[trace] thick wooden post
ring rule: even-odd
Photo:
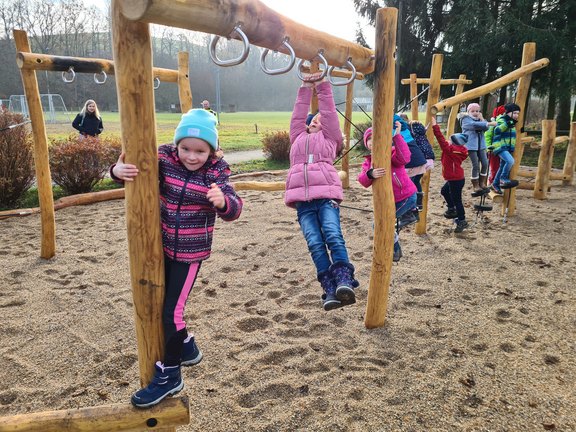
[[[524,150],[524,143],[523,138],[527,135],[520,132],[524,125],[526,110],[526,105],[529,93],[532,73],[525,73],[519,77],[515,101],[514,102],[521,108],[516,127],[517,137],[515,150],[513,155],[515,161],[510,173],[510,179],[516,179],[520,165]],[[516,203],[516,188],[505,190],[500,214],[505,215],[507,205],[508,210],[507,215],[512,217],[515,213]],[[523,49],[522,62],[520,70],[526,68],[535,63],[534,61],[536,53],[536,44],[532,42],[524,44]]]
[[[451,136],[454,132],[455,128],[455,124],[457,120],[457,116],[460,110],[460,105],[454,105],[451,107],[450,114],[448,120],[446,134],[447,137]],[[455,96],[456,96],[462,93],[464,89],[464,83],[458,83],[456,87]],[[466,80],[466,75],[464,74],[459,75],[459,80]]]
[[[443,60],[443,55],[439,54],[433,54],[430,77],[430,87],[428,91],[427,107],[425,124],[429,124],[432,118],[431,107],[438,101],[440,92],[441,79]],[[427,230],[427,223],[426,223],[428,199],[429,195],[430,171],[426,171],[421,180],[422,192],[424,193],[423,200],[423,209],[420,213],[420,218],[415,227],[415,233],[419,235],[426,234]],[[428,127],[426,134],[428,139],[432,146],[434,146],[435,140],[432,127]]]
[[[48,144],[36,72],[28,69],[20,69],[24,89],[28,106],[32,127],[34,143],[34,156],[36,177],[41,215],[41,225],[42,235],[40,256],[45,259],[52,258],[55,254],[56,245],[55,238],[55,223],[54,204],[52,190],[52,183],[49,162]],[[26,32],[14,29],[13,33],[17,51],[24,52],[30,52],[30,45]]]
[[[374,77],[373,149],[372,160],[374,167],[385,167],[387,171],[384,177],[375,180],[372,184],[374,216],[374,232],[373,255],[365,318],[365,327],[370,328],[383,327],[388,301],[388,296],[392,263],[395,215],[395,208],[391,180],[391,159],[392,121],[394,113],[395,67],[394,53],[396,46],[397,18],[398,12],[396,8],[381,8],[377,10],[376,21],[376,57]]]
[[[192,92],[191,91],[189,76],[189,52],[178,52],[178,85],[179,97],[181,112],[185,113],[190,110],[193,106]]]
[[[349,158],[348,151],[350,147],[351,123],[353,112],[354,80],[351,83],[347,85],[346,100],[346,107],[345,114],[346,118],[351,121],[345,120],[344,127],[344,134],[345,136],[343,152],[346,153],[342,159],[342,169],[347,175],[343,182],[343,188],[347,189],[350,187],[349,168]]]
[[[126,217],[131,279],[133,293],[141,386],[148,385],[154,374],[154,363],[158,360],[163,360],[164,343],[162,328],[162,310],[164,295],[164,280],[163,253],[160,226],[158,171],[155,111],[153,85],[151,40],[148,24],[128,21],[121,13],[118,0],[112,0],[113,46],[116,71],[116,80],[121,124],[123,149],[126,155],[125,162],[135,164],[140,171],[134,182],[127,182],[125,186]]]
[[[576,122],[572,122],[570,130],[569,143],[568,145],[563,168],[563,175],[570,176],[565,180],[563,180],[562,185],[569,185],[573,184],[575,166],[576,164]]]
[[[417,74],[410,74],[410,97],[412,101],[411,104],[411,121],[419,121],[419,109],[418,111],[419,105],[417,95],[418,95],[417,84]]]
[[[556,131],[556,120],[542,120],[542,145],[539,156],[534,188],[534,199],[546,199],[548,190],[550,185],[550,174],[554,150],[554,142]]]

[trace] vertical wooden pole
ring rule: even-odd
[[[350,147],[351,123],[353,112],[353,104],[354,84],[354,80],[351,83],[347,85],[346,100],[346,107],[345,114],[346,118],[351,121],[345,120],[344,129],[345,140],[344,145],[343,151],[345,154],[342,160],[342,170],[347,174],[345,179],[343,179],[343,187],[346,189],[350,187],[349,162],[349,158],[348,151]]]
[[[29,69],[20,69],[24,89],[28,106],[32,127],[34,143],[34,155],[36,178],[40,207],[42,236],[40,257],[46,259],[52,258],[55,254],[56,245],[55,238],[55,218],[51,176],[49,162],[48,142],[40,97],[36,71]],[[28,38],[26,32],[21,30],[14,30],[13,33],[17,52],[31,52]]]
[[[434,53],[432,61],[430,77],[430,86],[428,92],[427,107],[425,124],[429,124],[431,120],[432,116],[430,109],[439,100],[440,88],[440,84],[443,62],[443,55]],[[424,193],[423,200],[423,208],[420,214],[420,220],[416,223],[415,230],[415,234],[422,235],[427,233],[427,223],[426,223],[428,199],[429,193],[430,171],[426,171],[421,180],[422,192]],[[432,127],[428,127],[426,134],[428,139],[432,146],[434,146],[435,140]]]
[[[178,87],[179,97],[181,112],[185,113],[191,109],[192,109],[193,103],[192,94],[190,85],[189,74],[189,52],[178,52]]]
[[[566,180],[562,180],[562,185],[569,185],[573,184],[575,166],[576,164],[576,121],[571,123],[569,144],[568,144],[563,170],[563,175],[570,177]]]
[[[392,263],[395,215],[395,207],[391,181],[391,157],[392,123],[394,112],[395,66],[394,53],[396,46],[397,18],[398,11],[394,8],[381,8],[377,10],[376,21],[376,54],[374,76],[374,88],[373,143],[372,161],[374,167],[385,167],[387,171],[384,177],[375,180],[372,184],[374,216],[374,232],[373,255],[365,318],[365,327],[370,328],[380,327],[384,325],[388,299],[388,295]]]
[[[410,97],[412,101],[411,104],[411,121],[419,121],[419,112],[418,108],[419,108],[418,98],[416,97],[418,93],[417,86],[417,74],[410,74]]]
[[[556,132],[556,120],[542,120],[542,145],[540,151],[534,187],[534,198],[543,200],[547,198],[547,192],[550,186],[550,174],[554,150],[554,143]]]
[[[521,139],[527,134],[520,132],[524,125],[526,109],[526,104],[530,89],[532,74],[528,74],[519,78],[515,102],[521,109],[516,127],[517,134],[515,150],[513,154],[515,161],[510,173],[510,178],[515,180],[517,175],[520,165],[524,150],[524,144]],[[508,216],[514,216],[516,205],[516,188],[504,190],[504,194],[501,212],[503,216],[506,210],[506,205],[508,205]],[[535,61],[536,47],[536,43],[531,42],[523,44],[522,67]]]
[[[455,124],[457,120],[457,116],[460,110],[460,104],[456,104],[451,107],[450,113],[447,126],[446,135],[448,137],[454,133],[455,129]],[[455,96],[461,94],[464,89],[464,83],[458,83],[456,87]],[[466,75],[464,74],[459,75],[459,80],[466,80]]]
[[[136,333],[138,341],[138,354],[141,386],[148,385],[154,374],[154,363],[158,360],[163,360],[164,345],[162,325],[162,310],[164,295],[164,275],[163,252],[160,225],[158,171],[155,110],[153,85],[151,40],[148,24],[128,21],[121,13],[120,0],[112,0],[112,20],[113,49],[123,145],[127,163],[135,164],[140,171],[134,182],[127,182],[125,186],[125,202],[131,281],[134,301]]]

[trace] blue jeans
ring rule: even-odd
[[[337,202],[329,199],[317,199],[307,202],[298,202],[296,205],[298,220],[305,238],[318,274],[322,272],[327,271],[332,263],[341,262],[349,263],[348,255],[341,229],[340,222],[340,209]]]
[[[416,193],[413,194],[405,199],[395,203],[396,211],[396,217],[398,218],[409,211],[413,210],[416,206]]]
[[[500,166],[494,178],[493,183],[494,185],[499,186],[501,180],[504,181],[509,181],[510,172],[514,164],[514,159],[512,155],[509,151],[504,150],[498,154],[501,161]]]

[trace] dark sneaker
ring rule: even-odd
[[[495,194],[499,195],[503,195],[503,193],[499,186],[497,186],[493,184],[490,188]]]
[[[133,394],[131,401],[134,406],[138,408],[146,408],[157,404],[167,396],[177,393],[183,388],[184,384],[181,375],[180,366],[165,367],[162,363],[158,361],[155,366],[156,372],[152,381],[147,387],[140,390]]]
[[[407,212],[403,214],[400,218],[397,219],[397,229],[400,229],[411,224],[418,222],[419,218],[411,211],[407,211]]]
[[[503,189],[508,189],[513,188],[518,186],[519,182],[516,180],[501,180],[500,183],[500,188]]]
[[[448,219],[455,219],[457,216],[457,212],[455,208],[448,208],[444,213],[444,217]]]
[[[336,298],[335,294],[331,293],[324,293],[321,298],[323,302],[323,308],[326,312],[327,311],[335,309],[342,307],[341,301]]]
[[[479,197],[487,194],[488,192],[489,194],[490,189],[486,188],[482,189],[479,189],[472,192],[471,195],[473,197]]]
[[[455,233],[460,233],[464,231],[465,229],[469,227],[469,225],[467,221],[466,220],[462,220],[457,222],[456,227],[454,230]]]
[[[352,264],[344,262],[337,262],[332,264],[329,270],[335,283],[336,287],[335,293],[336,299],[340,301],[342,305],[347,305],[355,303],[355,294],[354,289],[359,285],[357,280],[354,277],[354,267]]]
[[[198,364],[202,360],[203,356],[202,352],[199,349],[197,345],[193,336],[190,336],[188,340],[184,341],[182,353],[182,357],[181,364],[183,366],[190,366]]]
[[[395,242],[394,244],[393,261],[394,262],[399,262],[402,256],[403,256],[401,248],[399,242]]]

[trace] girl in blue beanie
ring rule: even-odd
[[[156,375],[147,387],[136,392],[131,399],[132,404],[139,408],[154,406],[167,396],[178,392],[184,387],[180,366],[195,365],[201,361],[202,353],[196,345],[193,335],[188,333],[184,319],[185,304],[197,278],[202,262],[210,257],[213,232],[216,216],[228,222],[237,219],[242,211],[243,203],[229,182],[230,169],[227,163],[215,155],[218,148],[217,118],[205,109],[192,109],[183,115],[174,135],[174,143],[161,145],[158,149],[161,221],[165,270],[165,296],[163,312],[163,324],[165,340],[164,359],[156,363]],[[117,163],[110,168],[111,177],[118,181],[133,181],[139,172],[136,166],[124,163],[124,153],[121,153]]]

